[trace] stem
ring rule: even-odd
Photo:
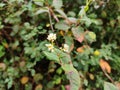
[[[48,7],[49,13],[48,11],[49,17],[50,25],[53,32],[55,31],[52,24],[52,20],[50,10]]]
[[[104,73],[107,78],[114,84],[115,84],[113,79],[106,73],[107,72],[103,70]]]
[[[51,8],[49,8],[51,14],[56,21],[57,22],[59,22],[59,20],[57,16],[56,16]]]

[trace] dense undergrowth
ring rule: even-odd
[[[81,90],[119,90],[120,88],[120,34],[120,0],[1,0],[0,3],[0,90],[78,90],[78,88]]]

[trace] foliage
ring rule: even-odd
[[[120,87],[120,69],[120,38],[119,40],[120,32],[120,0],[1,0],[0,3],[0,65],[0,90],[62,90],[83,90],[118,90]]]

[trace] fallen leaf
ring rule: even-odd
[[[111,73],[111,68],[109,64],[109,63],[102,59],[101,59],[99,63],[102,70],[108,72],[106,73]]]
[[[0,70],[4,70],[3,71],[7,68],[6,67],[5,63],[0,63]]]
[[[27,76],[23,76],[20,81],[21,81],[22,84],[26,84],[28,82],[29,78]]]
[[[87,45],[84,45],[82,46],[77,48],[77,52],[82,53],[86,50],[84,49],[88,49],[91,48]]]
[[[84,48],[83,47],[79,47],[78,49],[77,47],[77,52],[82,53],[84,52]]]
[[[90,73],[89,76],[90,79],[93,80],[94,80],[94,75]]]
[[[62,30],[60,30],[59,34],[60,32],[60,35],[64,36],[64,31]]]

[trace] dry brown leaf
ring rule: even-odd
[[[5,48],[9,48],[9,45],[7,43],[3,43],[3,45]]]
[[[65,34],[63,30],[60,30],[59,34],[60,32],[60,35],[64,36],[64,34]]]
[[[77,47],[77,52],[82,53],[84,52],[84,48],[83,47],[79,47],[78,49]]]
[[[24,67],[26,63],[25,61],[21,61],[19,64],[20,67]]]
[[[111,68],[109,64],[109,63],[102,59],[101,59],[99,63],[102,70],[108,72],[106,73],[111,73]]]
[[[21,81],[22,84],[26,84],[28,82],[29,78],[30,77],[24,76],[23,76],[20,81]]]
[[[89,78],[92,80],[94,80],[94,75],[91,73],[89,73]]]
[[[36,86],[35,89],[36,90],[42,90],[42,85],[40,84]]]
[[[83,45],[83,48],[88,49],[91,47],[87,45]]]
[[[0,70],[5,70],[6,69],[6,65],[4,63],[0,63]]]

